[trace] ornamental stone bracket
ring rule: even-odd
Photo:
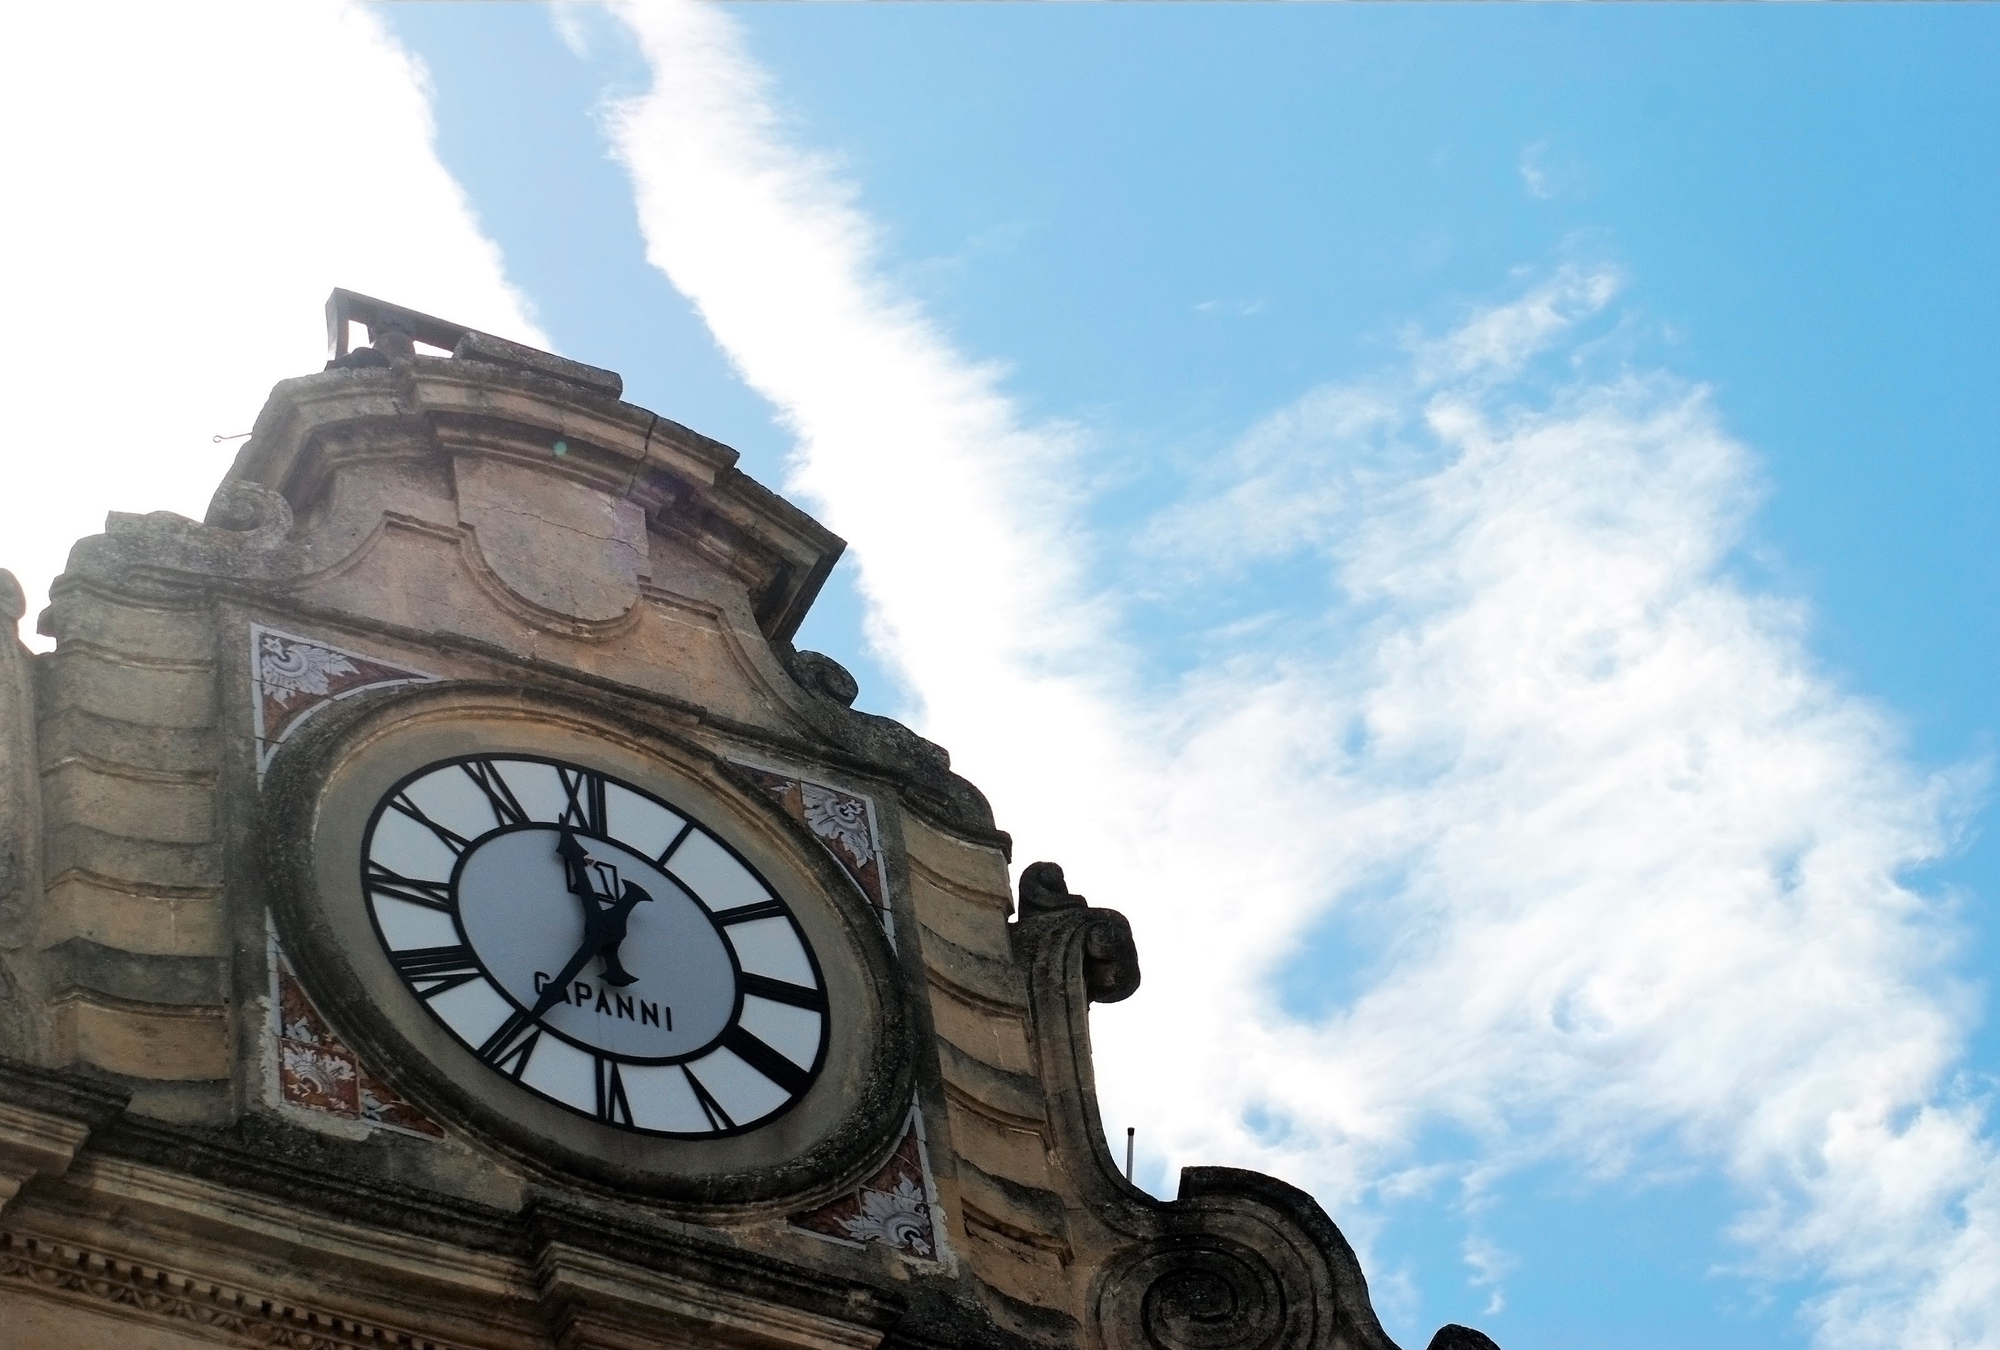
[[[94,1131],[104,1126],[122,1112],[129,1098],[117,1091],[83,1085],[58,1074],[0,1060],[11,1081],[7,1095],[0,1098],[0,1216],[5,1216],[25,1188],[38,1178],[58,1178],[65,1174]]]
[[[1093,908],[1069,890],[1059,866],[1036,862],[1022,872],[1014,946],[1027,973],[1037,1059],[1054,1131],[1053,1150],[1097,1222],[1098,1232],[1085,1240],[1100,1249],[1096,1275],[1082,1295],[1086,1343],[1094,1350],[1397,1350],[1372,1309],[1363,1272],[1351,1247],[1317,1202],[1297,1188],[1259,1173],[1219,1167],[1184,1168],[1178,1199],[1162,1202],[1122,1177],[1106,1143],[1096,1099],[1088,1026],[1088,1004],[1128,998],[1140,983],[1137,956],[1128,921],[1116,911]],[[1447,1327],[1431,1342],[1435,1350],[1498,1350],[1484,1336],[1465,1328]]]
[[[88,1126],[55,1115],[24,1109],[0,1101],[0,1215],[4,1215],[26,1184],[38,1176],[60,1176],[65,1172],[90,1134]]]

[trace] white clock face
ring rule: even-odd
[[[492,755],[436,762],[403,779],[377,803],[363,842],[362,879],[377,937],[405,985],[438,1021],[490,1068],[538,1095],[618,1129],[681,1137],[728,1136],[770,1121],[806,1094],[822,1067],[828,1041],[828,1003],[819,964],[782,898],[745,860],[683,810],[636,786],[571,763],[522,755]]]

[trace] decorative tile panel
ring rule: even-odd
[[[883,1244],[909,1257],[926,1261],[940,1260],[936,1191],[929,1169],[920,1112],[913,1106],[904,1137],[883,1168],[851,1194],[788,1220],[793,1226],[823,1238],[854,1245]]]
[[[253,624],[250,632],[253,730],[256,739],[260,782],[278,746],[310,716],[338,699],[369,689],[436,680],[434,676],[311,639]]]
[[[286,1106],[433,1138],[443,1138],[445,1131],[361,1067],[356,1056],[339,1039],[322,1018],[274,945],[273,957],[278,1023],[276,1042],[280,1099]]]
[[[739,764],[791,816],[806,826],[861,889],[893,940],[894,924],[888,900],[873,804],[867,797],[778,771]]]

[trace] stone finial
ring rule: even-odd
[[[1063,869],[1055,862],[1041,861],[1031,864],[1023,870],[1019,883],[1019,913],[1023,918],[1064,909],[1086,907],[1085,897],[1071,893],[1067,887]]]
[[[834,701],[842,706],[851,707],[859,693],[858,681],[845,667],[831,657],[815,651],[798,650],[791,653],[788,668],[801,685]]]
[[[386,316],[377,320],[370,330],[371,344],[374,350],[392,359],[411,359],[414,355],[415,338],[414,325],[398,316]]]
[[[23,588],[12,573],[0,568],[0,616],[12,629],[24,615],[26,610],[26,600]]]

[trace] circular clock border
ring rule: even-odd
[[[438,682],[356,696],[317,715],[278,750],[259,794],[264,884],[287,956],[313,991],[349,990],[357,996],[320,1000],[322,1010],[371,1070],[425,1111],[476,1136],[534,1171],[696,1207],[763,1202],[791,1205],[841,1193],[870,1171],[907,1111],[914,1086],[910,1012],[895,954],[871,912],[816,841],[725,760],[643,719],[554,694],[485,682]],[[742,1132],[701,1137],[645,1133],[607,1125],[507,1080],[475,1056],[408,988],[374,934],[374,917],[361,882],[360,850],[384,791],[420,767],[469,754],[562,759],[635,784],[666,781],[675,790],[654,792],[737,852],[784,898],[818,964],[830,1004],[820,1073],[792,1106]]]
[[[453,925],[478,976],[524,1017],[532,1013],[491,969],[489,954],[481,951],[463,918],[460,892],[466,869],[480,849],[509,835],[553,829],[556,822],[532,821],[509,825],[496,821],[493,828],[464,840],[446,887],[453,898]],[[366,877],[378,831],[394,808],[391,801],[438,773],[474,762],[498,772],[501,765],[540,763],[556,769],[576,768],[586,773],[597,772],[553,756],[504,751],[458,755],[422,765],[389,787],[377,801],[363,835],[362,890],[371,890]],[[751,875],[778,904],[779,912],[761,917],[783,918],[796,936],[811,972],[810,991],[824,996],[825,978],[820,962],[791,908],[749,860],[684,807],[675,806],[642,787],[608,774],[599,775],[606,783],[641,796],[667,811],[684,825],[683,839],[697,833],[718,845]],[[740,1022],[746,992],[741,959],[705,896],[696,902],[731,970],[731,1014],[713,1036],[689,1050],[662,1058],[610,1054],[606,1056],[628,1066],[695,1064],[716,1049]],[[631,1123],[612,1127],[664,1138],[712,1139],[759,1130],[803,1100],[825,1064],[830,1038],[830,1016],[822,1007],[812,1064],[801,1066],[808,1084],[778,1107],[743,1123],[692,1131],[658,1130]],[[603,1049],[550,1022],[541,1021],[540,1032],[596,1056]],[[631,842],[577,824],[570,836],[608,843],[627,853]],[[508,1073],[522,1086],[576,1114],[591,1115],[581,1108],[534,1086],[516,1068]],[[393,956],[398,951],[383,928],[380,906],[371,906],[371,926],[380,945]],[[418,993],[419,1002],[463,1044],[469,1044],[425,993]],[[691,897],[700,893],[677,876],[671,884],[686,888]],[[402,982],[413,990],[418,978],[405,973]],[[654,869],[669,871],[664,859]],[[631,960],[628,946],[622,959]]]

